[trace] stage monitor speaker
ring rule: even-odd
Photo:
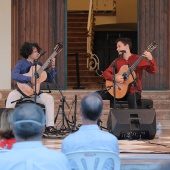
[[[155,109],[110,109],[110,111],[107,123],[107,128],[109,132],[113,134],[119,139],[152,139],[155,137],[156,131],[156,116]]]

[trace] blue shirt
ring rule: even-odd
[[[31,82],[31,77],[25,76],[22,74],[28,73],[32,65],[32,63],[25,59],[21,59],[23,60],[20,60],[17,62],[15,67],[13,71],[12,72],[12,79],[18,81],[16,82],[28,83],[26,82]],[[55,69],[51,69],[51,76],[50,73],[47,72],[47,77],[46,81],[50,83],[52,82],[52,77],[54,77],[56,73]],[[38,62],[38,65],[41,66],[42,66],[42,63]]]
[[[13,145],[12,149],[7,152],[0,153],[0,170],[66,170],[70,169],[68,161],[66,157],[63,153],[53,150],[48,149],[43,145],[41,141],[30,141],[26,142],[18,142]]]
[[[100,128],[96,125],[82,125],[78,131],[72,134],[71,134],[64,139],[62,143],[62,151],[63,153],[67,153],[76,151],[95,150],[99,150],[112,151],[118,154],[119,156],[119,152],[118,141],[116,137],[110,133],[105,131],[100,130]]]

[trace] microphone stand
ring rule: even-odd
[[[74,112],[73,125],[72,131],[74,132],[78,130],[78,126],[77,128],[76,125],[77,117],[76,119],[77,106],[77,95],[75,95],[74,105],[75,103],[74,108]]]
[[[128,64],[129,71],[130,69],[130,74],[132,75],[133,81],[132,85],[134,86],[134,109],[137,109],[136,96],[136,88],[137,90],[136,80],[133,74],[130,66]]]
[[[115,77],[116,73],[115,74],[116,70],[116,66],[117,60],[120,58],[117,58],[113,63],[111,66],[112,66],[113,72],[113,83],[114,97],[114,108],[116,108],[116,85],[118,89],[121,90],[120,88],[116,83]],[[123,51],[121,56],[123,56],[124,52],[123,54]]]
[[[65,98],[66,98],[63,94],[61,90],[59,88],[59,92],[62,97],[61,101],[60,99],[61,104],[60,104],[56,115],[54,121],[54,123],[56,123],[58,116],[60,113],[60,109],[62,110],[61,115],[62,113],[62,124],[60,128],[60,132],[63,130],[67,130],[68,128],[69,132],[71,129],[69,123],[69,121],[66,115],[64,108],[64,105],[65,103],[69,110],[70,108],[70,107],[67,102]],[[58,89],[58,86],[52,74],[47,70],[46,70],[50,75],[57,89]],[[66,127],[64,122],[66,122],[67,126],[67,128]]]
[[[116,108],[116,85],[115,76],[116,66],[117,58],[112,65],[113,73],[113,83],[114,97],[114,108]]]
[[[37,96],[37,91],[36,93],[37,87],[37,80],[40,76],[37,71],[37,68],[38,62],[42,56],[47,52],[45,51],[43,52],[42,52],[36,60],[34,60],[33,66],[35,66],[35,70],[34,75],[35,79],[34,83],[35,87],[34,94],[34,101],[36,104]]]
[[[38,59],[36,60],[34,60],[34,64],[33,64],[35,67],[34,78],[35,76],[34,86],[35,84],[34,95],[34,102],[36,103],[37,94],[36,89],[37,91],[37,79],[39,78],[39,74],[37,72],[37,67]]]

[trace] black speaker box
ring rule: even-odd
[[[107,128],[109,132],[113,134],[119,139],[152,139],[155,137],[156,131],[156,116],[155,109],[110,109],[110,111],[107,123]]]

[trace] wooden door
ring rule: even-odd
[[[169,70],[168,68],[170,64],[169,61],[169,56],[170,56],[168,47],[169,43],[169,31],[170,33],[169,26],[169,20],[170,12],[169,14],[170,5],[168,0],[138,0],[138,20],[139,24],[138,37],[139,52],[142,53],[143,51],[151,42],[156,41],[158,45],[157,49],[153,52],[152,53],[157,63],[157,72],[155,75],[147,74],[149,73],[144,73],[143,78],[143,87],[146,89],[160,90],[164,90],[169,89]]]

